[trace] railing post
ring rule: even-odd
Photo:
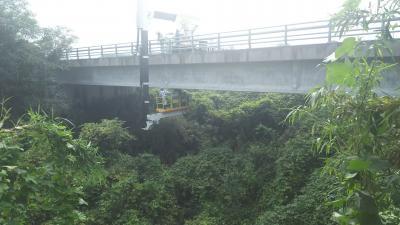
[[[251,44],[252,39],[251,34],[251,29],[249,29],[248,34],[248,46],[250,50],[252,47],[252,42]]]
[[[333,21],[329,20],[328,29],[328,42],[329,44],[332,40],[332,22]]]
[[[176,42],[176,49],[178,53],[180,53],[182,49],[181,48],[181,41],[179,36]]]
[[[76,57],[79,61],[79,51],[77,47],[76,50]]]
[[[194,50],[194,38],[192,33],[191,38],[191,47],[193,53]]]
[[[221,40],[220,33],[218,33],[217,46],[218,50],[221,50]]]
[[[115,46],[115,56],[118,56],[118,47],[116,43]]]
[[[386,37],[385,22],[384,17],[382,14],[381,23],[381,34],[385,39]]]
[[[90,60],[91,58],[91,50],[89,46],[88,48],[88,56]]]
[[[104,57],[103,50],[103,45],[101,45],[101,57]]]
[[[131,42],[131,52],[132,56],[136,55],[134,53],[134,49],[133,42]]]
[[[284,45],[287,46],[288,44],[288,27],[286,24],[284,27]]]
[[[150,56],[152,53],[152,48],[151,39],[148,43],[148,47],[149,49],[148,50]]]
[[[66,52],[65,56],[66,54],[66,59],[68,62],[69,58],[69,50],[67,48]]]

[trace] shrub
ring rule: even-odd
[[[321,166],[322,163],[313,152],[310,138],[305,135],[297,135],[288,141],[278,149],[279,154],[275,162],[275,175],[273,180],[265,187],[263,199],[266,206],[281,204],[287,204],[291,202],[295,196],[299,193],[306,183],[313,170]]]
[[[99,225],[123,225],[127,224],[142,225],[175,225],[177,220],[178,211],[174,194],[167,185],[164,166],[161,163],[159,157],[148,154],[144,154],[134,157],[130,155],[118,153],[113,155],[113,159],[109,161],[107,181],[105,184],[95,187],[90,187],[84,191],[90,196],[90,206],[88,224]]]
[[[209,215],[207,217],[218,218],[218,224],[239,224],[245,220],[251,218],[255,213],[252,207],[255,205],[256,199],[254,195],[254,189],[256,182],[256,178],[253,166],[250,160],[246,155],[238,154],[226,148],[213,148],[202,151],[197,155],[184,157],[178,160],[172,167],[170,172],[171,180],[179,206],[184,209],[183,214],[184,219],[189,220],[194,218],[201,214]]]
[[[256,225],[268,225],[272,224],[277,225],[331,225],[336,224],[330,219],[333,211],[333,208],[328,205],[327,201],[332,194],[330,190],[335,187],[336,183],[335,179],[330,176],[321,175],[320,169],[317,169],[307,180],[307,185],[303,188],[298,196],[294,198],[294,200],[288,204],[284,205],[278,205],[268,210],[257,219]]]
[[[99,147],[100,151],[105,155],[109,154],[116,151],[123,151],[128,149],[130,143],[135,137],[129,133],[127,128],[123,127],[124,124],[125,123],[117,119],[107,120],[109,119],[104,119],[99,123],[87,123],[83,125],[80,134],[80,138],[86,140]]]
[[[80,209],[87,205],[80,187],[84,181],[90,180],[95,171],[100,169],[102,159],[97,156],[97,149],[91,146],[87,142],[73,138],[72,132],[61,123],[37,113],[29,112],[26,119],[21,124],[10,129],[3,129],[0,122],[0,224],[76,224],[83,222],[86,218]],[[1,117],[0,121],[5,121]]]

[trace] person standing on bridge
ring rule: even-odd
[[[157,35],[158,40],[160,44],[160,50],[161,54],[162,54],[166,53],[165,48],[165,38],[161,32],[158,32]]]
[[[167,99],[167,95],[169,92],[163,88],[161,88],[159,95],[160,95],[162,102],[163,108],[166,108],[167,104],[168,104]]]
[[[175,48],[176,52],[179,52],[181,47],[181,39],[180,41],[181,36],[180,32],[177,28],[175,35]]]

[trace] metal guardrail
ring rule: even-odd
[[[314,44],[336,42],[340,42],[342,38],[349,37],[358,37],[362,36],[364,40],[371,40],[375,39],[377,34],[381,33],[382,27],[382,23],[378,22],[370,24],[368,33],[361,27],[353,27],[340,37],[333,29],[331,21],[327,20],[317,21],[276,26],[243,30],[188,36],[181,35],[170,38],[159,40],[149,40],[149,55],[178,53],[192,51],[219,51],[245,49],[260,48],[294,45]],[[138,54],[140,47],[135,42],[125,43],[75,48],[64,51],[63,60],[72,60],[102,58],[111,57],[134,56]],[[397,34],[400,30],[399,26],[392,33]]]

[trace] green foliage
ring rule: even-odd
[[[363,1],[359,0],[346,0],[343,6],[343,9],[336,14],[333,18],[334,24],[336,29],[340,36],[344,34],[353,26],[359,25],[365,30],[369,30],[371,25],[372,24],[377,22],[381,23],[381,29],[377,31],[379,32],[378,37],[382,40],[387,40],[393,38],[392,32],[394,28],[398,26],[398,22],[393,22],[392,20],[400,16],[400,2],[397,0],[374,0],[370,1],[369,7],[362,7]]]
[[[120,153],[129,134],[121,122],[114,119],[100,123],[83,125],[79,138],[67,143],[81,143],[85,147],[93,149],[92,145],[100,147],[103,152],[113,148],[112,154],[105,154],[107,166],[94,177],[93,164],[86,170],[80,158],[91,160],[98,156],[69,156],[64,149],[61,155],[48,154],[57,141],[57,136],[51,135],[46,139],[41,137],[46,132],[28,133],[32,136],[40,136],[37,142],[29,141],[25,138],[15,140],[22,145],[35,146],[35,154],[28,154],[31,162],[49,163],[58,169],[65,183],[59,184],[52,180],[52,184],[57,185],[57,190],[76,191],[69,195],[56,193],[64,200],[72,199],[63,203],[48,202],[49,209],[35,209],[34,213],[30,212],[28,218],[36,224],[141,224],[145,225],[156,224],[188,224],[192,225],[211,224],[231,224],[249,225],[255,223],[256,218],[280,207],[290,209],[296,200],[303,193],[301,189],[306,186],[310,175],[319,162],[310,150],[310,144],[307,137],[282,132],[281,140],[290,140],[285,144],[263,142],[262,138],[270,138],[271,133],[276,137],[280,134],[273,128],[253,122],[249,129],[261,133],[253,139],[259,140],[240,150],[233,150],[226,147],[212,148],[201,143],[202,149],[197,154],[181,157],[169,167],[162,164],[159,157],[149,154],[134,156]],[[180,143],[190,142],[191,138],[198,142],[204,142],[204,130],[197,125],[190,125],[188,120],[174,120],[171,126],[158,126],[155,131],[147,133],[152,136],[154,142],[172,137]],[[232,108],[232,112],[244,112],[235,123],[246,123],[252,120],[258,120],[260,115],[249,120],[247,114],[254,115],[257,111],[266,116],[275,115],[277,121],[282,119],[274,112],[264,114],[264,104],[255,100],[256,104],[239,104],[240,109]],[[299,218],[308,217],[309,211],[317,208],[319,203],[312,201],[297,212]],[[49,189],[41,189],[40,199],[56,198]],[[61,124],[50,120],[45,129],[53,130]],[[186,154],[198,146],[187,145],[187,149],[180,154]],[[71,160],[76,163],[76,167],[68,166],[65,160]],[[68,209],[75,213],[70,213],[62,206],[67,203],[72,206]],[[175,125],[180,132],[169,136]],[[32,114],[33,121],[43,121]],[[315,192],[322,199],[325,193]],[[73,137],[69,130],[64,136]],[[233,132],[227,139],[237,137]],[[63,164],[54,163],[61,159]],[[21,194],[21,189],[15,192]],[[165,121],[167,125],[172,121]],[[67,186],[71,182],[72,188]],[[67,144],[67,149],[72,147]],[[186,139],[184,135],[191,137]],[[77,204],[74,209],[73,203]]]
[[[215,145],[215,143],[225,143],[229,146],[237,150],[242,148],[252,142],[262,142],[267,143],[272,141],[276,138],[285,130],[285,126],[281,123],[284,117],[289,111],[290,108],[303,102],[302,96],[296,95],[257,94],[253,93],[237,94],[239,93],[214,92],[195,92],[192,96],[192,109],[187,116],[190,120],[198,122],[200,128],[206,136],[208,141],[207,145]]]
[[[0,9],[0,15],[2,19],[1,24],[2,30],[6,31],[1,33],[3,38],[6,40],[12,41],[20,39],[35,38],[39,29],[36,22],[33,18],[32,14],[26,7],[26,1],[22,0],[1,0]]]
[[[242,102],[235,106],[229,106],[229,113],[213,109],[213,119],[204,124],[190,118],[185,118],[163,121],[151,131],[147,133],[139,133],[136,143],[144,141],[142,135],[146,134],[150,145],[149,151],[156,154],[136,154],[144,150],[134,148],[129,151],[125,149],[132,137],[121,121],[115,120],[105,120],[99,123],[84,124],[76,142],[81,143],[88,147],[98,146],[106,159],[107,165],[92,172],[87,172],[81,161],[74,167],[62,170],[63,177],[73,173],[73,187],[79,189],[76,209],[71,207],[75,213],[55,214],[62,209],[52,206],[53,214],[43,210],[36,210],[34,216],[29,219],[36,224],[105,224],[138,224],[147,225],[168,224],[193,225],[212,224],[251,225],[259,221],[262,225],[266,221],[277,221],[282,224],[289,218],[300,223],[306,218],[311,218],[309,225],[315,225],[330,218],[325,215],[333,212],[330,208],[321,206],[321,201],[328,195],[323,188],[317,188],[306,191],[311,181],[319,180],[310,175],[320,164],[320,160],[313,154],[309,136],[302,134],[306,129],[288,129],[277,121],[282,121],[288,108],[286,104],[293,105],[299,98],[291,96],[264,96]],[[220,134],[225,142],[216,142],[208,140],[210,130],[218,132],[225,130],[227,126],[247,127],[242,131]],[[43,158],[49,150],[47,146],[58,138],[52,136],[48,141],[41,139],[37,143],[37,149],[43,149],[44,153],[31,155]],[[237,140],[239,135],[247,143],[240,148],[229,148],[231,140]],[[17,142],[23,144],[31,142],[18,138]],[[58,125],[57,121],[51,121],[47,126]],[[70,156],[61,155],[62,158],[77,160]],[[393,211],[385,213],[390,220]],[[57,158],[48,158],[49,163],[54,162]],[[73,215],[73,219],[65,219],[66,215]],[[245,139],[246,132],[254,132]],[[64,185],[60,190],[71,190]],[[61,168],[65,168],[69,163],[63,163]],[[47,220],[42,219],[48,215],[52,218]],[[44,190],[40,193],[48,194],[49,190]],[[312,210],[318,213],[311,217]],[[282,104],[281,99],[288,100]],[[220,120],[224,123],[213,123]],[[223,104],[224,100],[218,100]]]
[[[264,191],[264,197],[263,195],[264,205],[273,206],[290,203],[301,190],[306,183],[309,175],[313,172],[313,170],[321,166],[321,162],[312,151],[310,137],[303,135],[298,135],[291,139],[280,149],[276,160],[274,169],[275,171],[275,175],[272,182],[268,185]]]
[[[164,170],[159,159],[153,156],[147,155],[143,155],[133,158],[127,155],[121,155],[120,159],[113,164],[115,168],[111,168],[108,177],[108,183],[102,192],[98,202],[94,203],[98,206],[90,214],[92,215],[89,224],[102,224],[106,225],[111,224],[119,225],[132,224],[140,224],[145,225],[150,224],[154,225],[175,224],[178,209],[177,211],[174,195],[168,190],[163,174]]]
[[[248,156],[241,154],[235,154],[231,150],[224,148],[218,148],[202,151],[197,155],[184,157],[178,160],[173,166],[170,171],[171,181],[174,188],[177,200],[179,206],[184,209],[183,214],[183,219],[197,217],[191,224],[199,224],[206,223],[202,220],[217,220],[217,224],[241,224],[245,221],[251,220],[255,213],[251,206],[254,206],[255,202],[248,199],[254,199],[256,178],[252,164]]]
[[[39,27],[31,12],[27,8],[27,4],[25,0],[0,0],[0,63],[0,98],[5,98],[12,97],[8,103],[12,105],[14,118],[23,114],[27,108],[41,106],[47,109],[61,100],[60,88],[54,83],[54,76],[57,71],[63,67],[59,59],[61,56],[62,50],[68,48],[74,38],[63,28],[58,28],[52,29]],[[62,104],[57,104],[60,110],[63,110]]]
[[[168,225],[260,225],[264,224],[283,225],[315,225],[336,224],[331,218],[332,212],[335,220],[343,224],[399,224],[400,201],[398,169],[400,165],[399,140],[399,102],[398,98],[380,97],[375,93],[381,79],[380,73],[390,67],[379,58],[389,52],[387,42],[370,44],[348,37],[332,56],[327,58],[327,86],[308,96],[308,106],[300,107],[289,115],[290,119],[302,118],[292,128],[281,122],[293,106],[304,103],[303,96],[293,95],[193,91],[189,93],[192,98],[191,110],[184,118],[163,120],[149,132],[137,131],[133,136],[120,120],[114,119],[83,125],[78,138],[57,119],[31,112],[14,127],[9,120],[10,112],[2,107],[0,111],[0,224],[9,224]],[[61,28],[51,29],[39,27],[23,0],[0,0],[0,39],[0,96],[13,96],[12,103],[17,114],[21,114],[27,106],[34,106],[40,103],[46,107],[52,104],[51,97],[59,97],[52,79],[54,72],[64,67],[59,60],[63,49],[67,48],[73,39]],[[380,17],[358,9],[359,1],[347,1],[345,10],[338,14],[335,23],[340,34],[345,32],[349,24],[360,23],[367,29],[372,20]],[[132,100],[132,94],[120,100],[111,99],[106,102],[113,105],[112,110],[123,108],[130,113],[141,110],[125,103]],[[382,1],[385,8],[385,20],[396,14],[397,0]],[[92,104],[89,121],[109,117],[96,110],[102,105]],[[380,36],[386,41],[394,24],[386,20]],[[327,157],[321,176],[321,157]],[[103,158],[97,155],[97,147],[107,163],[102,165]],[[360,57],[360,52],[374,58]],[[312,144],[320,151],[312,152]]]
[[[87,123],[83,125],[80,134],[80,138],[89,142],[90,142],[99,148],[104,155],[110,154],[113,152],[120,150],[124,150],[126,151],[129,145],[130,141],[134,140],[134,136],[130,134],[127,128],[123,127],[124,124],[125,123],[117,119],[107,120],[109,119],[104,119],[99,123]]]
[[[315,137],[315,146],[317,150],[333,156],[328,159],[325,169],[328,173],[334,176],[342,183],[337,189],[340,193],[331,204],[338,210],[333,215],[333,220],[340,224],[348,224],[375,225],[384,224],[384,214],[389,212],[391,220],[396,221],[399,215],[395,210],[399,205],[393,201],[393,196],[397,195],[398,163],[399,116],[400,103],[398,98],[379,96],[379,87],[383,72],[395,68],[384,60],[384,53],[391,52],[387,48],[386,41],[390,27],[386,27],[391,22],[387,19],[398,12],[387,11],[387,3],[393,3],[393,7],[398,7],[398,1],[381,1],[382,5],[378,7],[376,12],[363,11],[358,8],[359,1],[352,4],[348,0],[346,9],[336,18],[339,22],[337,26],[340,32],[345,32],[347,28],[358,24],[361,19],[365,29],[368,30],[368,25],[378,18],[383,19],[381,26],[388,28],[379,35],[377,41],[369,42],[357,41],[353,38],[347,38],[335,52],[335,57],[329,57],[327,68],[327,77],[326,86],[309,95],[307,106],[298,108],[291,115],[291,119],[302,118],[310,118],[314,123],[312,130]]]
[[[71,132],[63,124],[38,113],[29,112],[26,119],[22,121],[19,125],[9,129],[0,128],[0,224],[77,224],[85,221],[85,215],[79,210],[85,203],[81,185],[98,169],[102,160],[97,155],[97,149],[86,142],[74,139]],[[0,120],[8,116],[3,114]]]
[[[219,219],[211,216],[205,213],[202,213],[194,218],[193,220],[189,220],[185,222],[185,225],[216,225],[220,224],[219,221]]]
[[[316,225],[329,225],[335,223],[329,219],[333,210],[331,206],[324,204],[324,203],[329,196],[327,190],[334,189],[337,185],[333,177],[321,175],[321,170],[316,170],[308,180],[307,184],[295,198],[293,201],[285,205],[276,205],[261,215],[257,220],[255,224],[258,225],[267,225],[271,224],[278,225],[307,225],[311,224]],[[333,193],[329,194],[333,196]]]

